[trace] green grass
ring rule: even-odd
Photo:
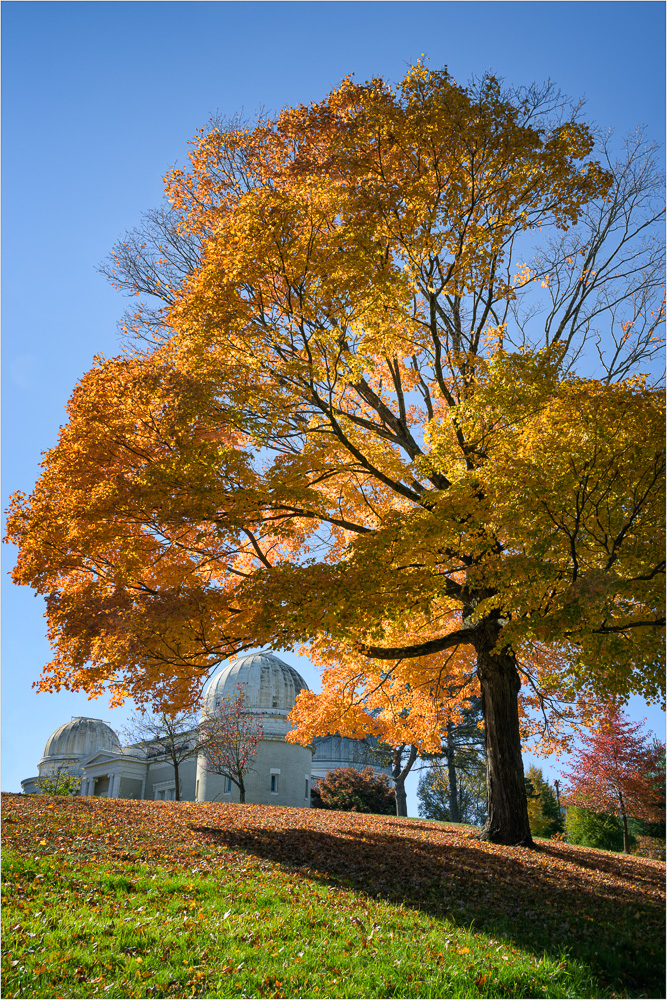
[[[529,894],[537,853],[515,848],[482,848],[461,830],[393,819],[270,808],[124,803],[47,799],[37,803],[11,796],[3,859],[4,997],[514,997],[663,996],[662,933],[651,906],[655,893],[639,891],[620,919],[617,907],[591,906],[588,884],[571,912],[556,913],[560,867],[545,853],[547,874],[553,881],[553,898],[546,898],[543,881]],[[447,852],[473,852],[474,868],[466,868],[463,853],[453,859],[462,880],[435,878],[429,859]],[[619,860],[639,882],[665,871],[659,863]],[[522,882],[513,866],[525,856],[531,878]],[[404,860],[391,885],[385,863]],[[524,896],[523,910],[498,904]],[[472,881],[477,870],[484,885]]]

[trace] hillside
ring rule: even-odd
[[[472,829],[418,820],[271,807],[10,795],[3,795],[4,997],[664,997],[664,863],[542,841],[535,851],[478,843]]]

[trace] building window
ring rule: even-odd
[[[155,784],[154,789],[154,799],[160,801],[171,801],[175,799],[175,784],[166,782]]]
[[[270,791],[274,794],[278,794],[279,788],[279,771],[273,771],[270,776]]]
[[[305,783],[305,798],[308,799],[309,795],[309,780],[306,776]]]
[[[223,794],[230,794],[232,790],[232,781],[230,777],[225,777],[223,784]]]

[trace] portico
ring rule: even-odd
[[[140,799],[145,797],[146,774],[148,765],[145,759],[128,753],[101,750],[80,761],[80,765],[83,771],[81,795],[115,798],[135,798]]]

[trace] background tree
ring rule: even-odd
[[[397,817],[407,817],[407,793],[405,787],[405,782],[419,756],[419,748],[413,744],[400,743],[393,745],[387,742],[380,742],[373,738],[365,737],[361,742],[364,748],[359,758],[390,769],[394,788],[396,812]]]
[[[396,813],[395,791],[390,787],[387,775],[377,775],[371,766],[359,769],[352,767],[337,768],[330,771],[313,786],[312,805],[319,808],[389,815]]]
[[[654,737],[650,740],[648,756],[650,770],[647,776],[651,794],[649,807],[652,820],[641,820],[641,832],[646,835],[665,840],[667,781],[667,764],[665,743]]]
[[[465,804],[466,813],[478,815],[482,812],[486,813],[486,802],[481,810],[479,799],[475,792],[478,786],[480,766],[484,760],[485,740],[483,726],[479,728],[483,720],[481,699],[475,697],[462,707],[458,722],[449,717],[442,743],[442,754],[444,763],[447,769],[447,779],[446,786],[449,798],[448,810],[450,822],[463,822],[460,804]],[[459,796],[458,785],[463,780],[466,789]]]
[[[569,806],[566,811],[565,824],[565,830],[568,843],[605,850],[619,852],[624,850],[624,833],[622,823],[618,817],[605,813],[598,813],[576,806]],[[633,839],[629,837],[629,844]]]
[[[40,792],[44,794],[70,796],[79,794],[82,782],[82,777],[71,774],[67,767],[60,767],[52,774],[47,776],[41,777],[37,780],[36,785]]]
[[[554,790],[547,780],[543,776],[542,770],[533,765],[529,769],[526,776],[529,821],[532,834],[543,838],[547,838],[564,830],[564,823]]]
[[[175,713],[162,712],[157,714],[141,712],[134,715],[127,727],[123,728],[123,735],[131,745],[138,745],[146,754],[149,759],[155,757],[165,757],[173,767],[175,786],[175,799],[180,802],[180,789],[179,766],[186,760],[198,755],[201,748],[201,740],[199,732],[199,713],[195,710],[183,710]]]
[[[584,738],[573,759],[571,771],[566,775],[568,782],[567,805],[579,806],[596,813],[606,813],[620,818],[623,831],[623,849],[628,854],[630,846],[628,827],[628,817],[657,821],[664,820],[664,745],[642,731],[642,722],[632,724],[619,706],[612,704],[596,729]]]
[[[194,140],[190,170],[173,170],[166,181],[172,222],[151,224],[154,240],[128,240],[117,247],[114,280],[128,291],[155,295],[163,271],[170,290],[158,320],[132,322],[155,346],[94,365],[69,403],[69,419],[31,497],[14,496],[8,534],[21,548],[13,579],[45,594],[54,659],[44,672],[42,691],[66,687],[179,706],[196,697],[211,669],[232,653],[262,645],[278,650],[301,644],[326,668],[322,696],[328,718],[337,700],[340,728],[377,691],[396,686],[432,704],[481,696],[485,725],[489,810],[482,836],[503,843],[530,843],[520,739],[537,731],[540,713],[557,727],[573,716],[592,721],[597,700],[636,692],[656,700],[663,690],[663,400],[646,379],[663,315],[660,302],[662,186],[651,145],[637,137],[617,164],[593,135],[552,86],[506,89],[492,74],[461,87],[446,73],[416,65],[398,85],[347,80],[318,104],[293,108],[244,129],[215,123]],[[428,710],[419,731],[399,742],[438,748],[443,716]],[[164,225],[187,250],[161,256]]]
[[[456,716],[449,716],[443,729],[440,752],[425,757],[430,763],[426,772],[420,779],[418,791],[424,815],[453,822],[480,823],[481,818],[486,818],[486,796],[480,792],[480,779],[485,783],[485,743],[481,699],[474,696],[461,707]]]
[[[417,792],[419,803],[419,815],[446,822],[465,823],[482,827],[486,819],[486,783],[485,762],[482,754],[476,761],[469,760],[465,770],[456,772],[456,820],[452,815],[452,794],[450,782],[450,769],[444,760],[433,759],[421,772]]]
[[[394,790],[396,809],[396,815],[400,817],[407,817],[407,795],[405,787],[405,782],[418,757],[418,748],[413,744],[401,744],[391,747],[391,771]]]
[[[210,772],[227,778],[237,786],[241,803],[245,803],[245,777],[248,772],[253,770],[253,763],[263,736],[263,729],[259,718],[251,711],[242,684],[233,698],[223,698],[213,713],[206,715],[202,720],[200,727],[202,747],[201,752],[204,758],[206,769]]]

